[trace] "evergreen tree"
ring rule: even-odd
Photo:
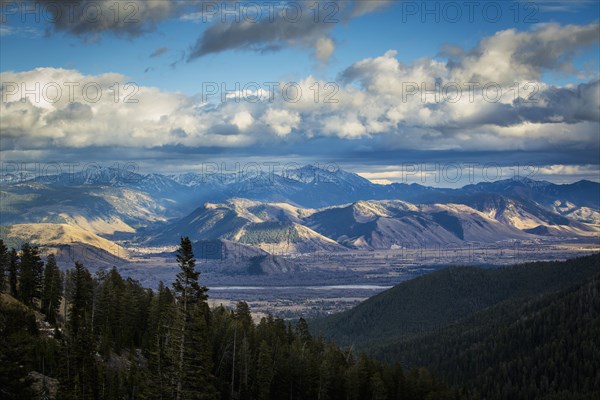
[[[6,275],[8,272],[10,259],[8,249],[4,243],[5,242],[0,238],[0,293],[5,291],[5,287],[6,279]]]
[[[173,294],[161,280],[156,294],[153,298],[150,312],[148,354],[148,367],[153,384],[151,389],[146,396],[151,399],[166,400],[171,398],[173,391],[170,383],[173,381],[174,369],[173,358],[169,356],[169,345],[172,341],[172,333],[170,328],[173,324],[174,300]]]
[[[180,270],[173,285],[174,290],[176,294],[176,299],[182,310],[186,311],[195,305],[205,301],[207,298],[206,292],[209,290],[205,287],[201,287],[198,281],[200,272],[195,269],[196,261],[194,257],[191,240],[187,237],[182,237],[176,257]]]
[[[58,313],[62,296],[62,275],[57,265],[54,254],[50,254],[47,259],[47,260],[44,272],[44,281],[41,306],[41,310],[46,316],[48,322],[55,323],[57,320]]]
[[[239,322],[239,326],[242,328],[243,332],[249,333],[253,325],[252,317],[249,306],[246,302],[239,302],[236,304],[235,315],[235,319]]]
[[[92,333],[91,314],[93,295],[93,280],[88,270],[81,263],[76,262],[74,270],[69,274],[67,292],[68,299],[70,304],[67,323],[68,331],[68,381],[70,389],[75,397],[82,400],[94,398],[97,391],[98,376],[94,357],[95,347]]]
[[[26,243],[21,247],[20,264],[19,287],[19,298],[27,305],[34,305],[34,301],[41,298],[43,285],[43,272],[44,264],[39,254],[39,250],[37,247],[33,247]]]
[[[216,398],[216,390],[213,383],[211,359],[207,336],[209,311],[206,301],[207,297],[206,293],[208,289],[200,286],[198,279],[200,274],[195,268],[196,261],[194,257],[191,240],[187,237],[183,237],[177,252],[177,260],[180,270],[173,285],[177,303],[178,319],[176,326],[177,334],[174,342],[176,346],[177,367],[175,392],[177,400],[192,399],[211,399]]]
[[[273,361],[269,344],[263,340],[260,345],[258,352],[257,369],[257,377],[256,381],[257,389],[257,396],[258,400],[269,400],[271,397],[271,385],[274,373],[273,368]]]
[[[300,317],[296,326],[296,335],[304,342],[309,341],[311,338],[308,325],[305,319]]]
[[[126,323],[125,308],[125,300],[128,297],[125,282],[114,266],[108,273],[99,273],[100,280],[94,292],[93,312],[93,323],[94,331],[100,338],[100,349],[106,356],[111,348],[119,353],[122,347],[125,333],[124,327]]]
[[[9,254],[8,277],[8,281],[9,291],[10,295],[14,297],[18,297],[18,281],[20,265],[19,261],[19,257],[17,252],[13,247]]]
[[[238,302],[234,314],[236,325],[234,335],[238,342],[237,349],[237,365],[233,365],[237,368],[238,386],[237,391],[239,398],[243,399],[248,398],[251,394],[251,386],[250,377],[252,358],[252,347],[254,347],[255,339],[254,324],[249,306],[246,302]]]

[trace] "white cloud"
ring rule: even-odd
[[[254,120],[254,119],[250,113],[246,111],[243,111],[236,114],[235,115],[232,120],[232,123],[238,127],[241,131],[243,131],[249,128],[253,124]]]
[[[513,82],[539,81],[543,70],[559,70],[571,73],[575,70],[571,60],[578,50],[598,41],[600,34],[600,25],[596,23],[587,25],[570,25],[562,26],[558,24],[551,23],[547,24],[538,24],[532,32],[518,32],[515,28],[497,32],[495,35],[482,39],[478,46],[459,60],[453,71],[455,77],[463,81],[475,81],[496,82],[502,85],[509,85]]]
[[[299,126],[301,119],[298,113],[280,109],[276,109],[268,108],[261,119],[264,124],[268,126],[279,136],[286,136],[290,134],[293,129]]]
[[[402,65],[393,49],[381,56],[358,61],[343,72],[341,81],[333,86],[310,76],[298,82],[303,96],[296,102],[285,101],[278,91],[272,103],[261,89],[255,93],[242,95],[238,103],[233,97],[220,104],[202,104],[198,98],[150,87],[126,87],[127,77],[112,73],[89,77],[73,70],[42,68],[24,72],[3,72],[1,82],[16,82],[17,86],[3,92],[4,97],[24,83],[28,89],[57,82],[63,89],[63,96],[55,103],[42,96],[27,95],[28,101],[21,103],[19,94],[2,101],[3,148],[82,147],[99,145],[143,148],[176,145],[191,147],[244,147],[261,143],[275,146],[281,142],[322,136],[352,140],[380,137],[380,142],[389,149],[544,150],[562,147],[573,149],[599,149],[598,134],[600,123],[600,80],[574,86],[555,87],[536,80],[536,102],[525,101],[530,93],[520,88],[518,95],[510,85],[517,77],[540,79],[540,71],[547,69],[563,69],[578,44],[586,45],[598,28],[597,24],[582,27],[545,25],[530,32],[503,31],[482,40],[472,51],[454,52],[456,58],[450,63],[424,58]],[[470,93],[465,87],[460,98],[420,94],[422,83],[429,90],[472,79],[476,75],[500,83],[502,94],[497,101],[486,100],[480,86]],[[103,98],[96,102],[89,101],[81,93],[86,84],[93,95],[95,84],[102,89]],[[76,82],[75,98],[70,100],[65,82]],[[115,82],[119,82],[119,98],[115,103],[113,88]],[[407,83],[415,84],[416,93],[407,96]],[[502,62],[496,59],[502,51],[512,55]],[[256,103],[243,100],[254,94],[262,99]],[[538,46],[549,53],[538,59]],[[138,103],[123,103],[128,94]],[[494,64],[496,69],[481,66]],[[514,79],[507,74],[514,70]]]
[[[318,39],[315,43],[315,56],[319,61],[323,62],[327,62],[333,53],[335,49],[335,45],[332,39],[327,37],[323,37]]]

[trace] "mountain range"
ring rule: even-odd
[[[381,186],[348,171],[305,166],[278,173],[259,172],[252,174],[231,173],[217,174],[186,173],[177,175],[139,174],[114,168],[91,168],[80,172],[38,177],[22,174],[6,174],[0,177],[0,209],[2,227],[17,224],[61,224],[76,227],[111,240],[126,238],[136,244],[156,246],[172,245],[180,235],[190,236],[194,241],[219,240],[252,246],[276,254],[399,248],[408,245],[450,245],[468,242],[501,242],[555,237],[570,238],[597,238],[600,231],[600,183],[587,181],[561,185],[523,178],[478,183],[454,189],[399,183]]]

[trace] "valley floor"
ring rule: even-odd
[[[199,281],[209,288],[210,303],[214,305],[231,305],[240,300],[247,301],[256,315],[272,314],[283,318],[312,317],[330,314],[348,309],[384,290],[401,282],[449,265],[473,265],[494,267],[532,261],[561,260],[589,254],[600,251],[600,243],[596,240],[589,240],[518,242],[489,245],[474,245],[460,248],[453,247],[443,248],[438,247],[372,251],[351,251],[340,253],[331,252],[280,256],[294,263],[298,268],[296,272],[259,274],[233,274],[221,272],[237,262],[234,260],[210,260],[199,258],[197,265],[202,274]],[[142,248],[133,246],[126,248],[131,256],[127,261],[116,265],[122,274],[137,280],[147,287],[157,287],[160,281],[170,284],[175,277],[177,266],[170,248]],[[93,270],[108,267],[108,265],[83,262]]]

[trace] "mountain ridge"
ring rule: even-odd
[[[141,174],[124,168],[89,168],[79,172],[39,177],[7,173],[1,177],[0,204],[3,225],[46,223],[70,224],[107,238],[131,237],[134,242],[157,243],[156,237],[189,233],[196,240],[221,239],[239,241],[287,253],[321,251],[368,250],[428,244],[442,245],[476,241],[484,242],[562,238],[596,238],[600,229],[600,184],[586,180],[561,185],[519,177],[492,182],[481,182],[456,189],[438,188],[402,183],[379,185],[351,172],[309,165],[280,172],[228,173]],[[267,242],[257,243],[256,237],[267,237]]]
[[[500,200],[506,209],[490,209],[482,206],[478,209],[465,204],[414,204],[400,200],[362,200],[352,203],[315,209],[298,207],[285,203],[269,203],[246,199],[231,199],[223,203],[205,203],[187,216],[149,233],[145,241],[154,245],[163,244],[173,237],[188,236],[194,240],[211,240],[222,239],[254,245],[267,251],[276,251],[280,254],[325,251],[396,249],[411,246],[456,245],[468,242],[492,243],[528,240],[549,236],[580,237],[595,237],[600,230],[596,225],[580,223],[543,208],[493,195],[495,200]]]

